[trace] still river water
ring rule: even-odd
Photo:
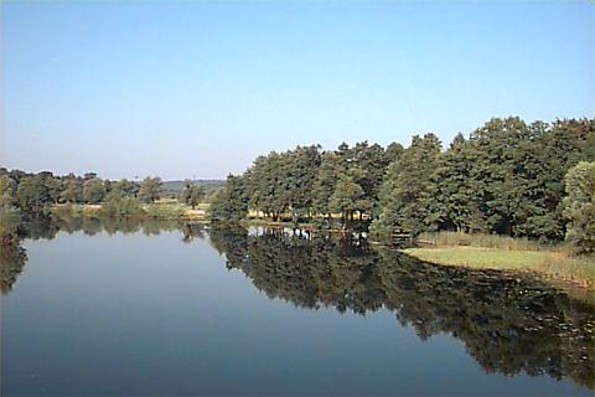
[[[426,264],[366,241],[299,237],[278,231],[213,229],[197,225],[133,224],[108,224],[90,219],[31,227],[20,247],[2,253],[1,395],[119,396],[126,395],[581,395],[593,395],[595,306],[534,281],[490,272],[466,271]]]

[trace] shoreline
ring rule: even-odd
[[[119,219],[139,219],[173,221],[187,221],[201,223],[205,223],[209,222],[206,216],[206,210],[199,208],[195,209],[187,208],[183,205],[173,204],[169,202],[158,202],[156,203],[143,205],[144,213],[128,216],[113,216],[110,218]],[[69,215],[97,217],[110,217],[103,213],[101,204],[55,204],[50,207],[50,212],[59,216],[68,214]]]
[[[447,266],[478,270],[496,270],[513,274],[531,275],[542,279],[550,284],[563,289],[572,288],[591,293],[595,291],[595,260],[591,257],[570,257],[566,252],[543,250],[539,251],[513,250],[498,248],[488,248],[472,246],[443,246],[428,248],[407,248],[398,250],[404,253],[422,261],[441,266]]]
[[[399,249],[399,251],[423,261],[442,266],[451,266],[479,270],[483,269],[498,270],[509,273],[530,274],[556,286],[578,288],[582,291],[595,292],[595,257],[573,257],[563,248],[554,249],[521,239],[513,239],[505,236],[463,235],[447,232],[441,232],[436,234],[419,236],[417,242],[427,242],[420,247]],[[144,205],[145,214],[129,217],[136,219],[206,223],[212,223],[206,216],[205,207],[193,209],[167,202]],[[238,223],[245,227],[296,228],[309,233],[322,233],[341,234],[353,232],[335,227],[323,228],[310,222],[297,224],[292,222],[263,219],[247,219]],[[104,216],[101,211],[101,205],[79,204],[64,205],[53,205],[50,210],[58,215],[66,213],[75,215],[99,217]],[[387,241],[370,239],[370,243],[384,245]],[[483,239],[488,238],[491,244],[486,246]],[[455,237],[452,242],[447,239]],[[447,240],[440,241],[441,237]],[[115,217],[123,219],[128,217]]]

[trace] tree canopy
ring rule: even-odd
[[[228,177],[226,185],[213,196],[209,215],[216,221],[240,221],[249,216],[296,222],[309,221],[330,225],[340,218],[343,227],[359,222],[376,234],[389,236],[396,232],[416,234],[426,231],[450,230],[501,234],[551,241],[567,238],[590,252],[588,241],[593,238],[592,228],[582,224],[581,214],[589,214],[590,206],[577,198],[583,186],[579,181],[589,166],[582,165],[567,176],[570,169],[581,162],[595,162],[595,123],[593,119],[565,119],[548,123],[537,121],[530,124],[517,117],[493,118],[466,136],[459,132],[445,150],[437,136],[431,133],[413,136],[409,148],[394,142],[385,147],[363,141],[351,146],[344,142],[334,150],[323,150],[319,145],[299,146],[292,150],[259,156],[243,174]],[[151,204],[163,194],[163,183],[159,177],[147,177],[141,182],[102,180],[95,174],[56,176],[46,170],[36,174],[0,168],[0,206],[18,208],[26,212],[41,212],[45,206],[58,203],[88,204],[107,203],[118,213],[136,212],[138,206],[134,199]],[[194,207],[205,198],[205,192],[192,183],[187,183],[178,197],[180,201]],[[130,210],[120,211],[122,205]]]
[[[467,138],[459,132],[445,150],[438,137],[431,133],[413,136],[410,147],[404,148],[398,143],[391,143],[386,148],[363,141],[351,146],[343,142],[336,150],[325,151],[319,146],[300,147],[284,152],[274,152],[258,157],[247,171],[238,177],[242,180],[242,194],[248,199],[248,210],[242,200],[237,201],[238,209],[228,202],[226,210],[219,214],[224,218],[243,219],[238,213],[248,214],[250,208],[253,216],[294,221],[341,218],[344,224],[353,219],[371,223],[371,231],[382,236],[402,231],[414,235],[426,231],[450,230],[504,234],[517,237],[523,236],[543,240],[562,240],[566,234],[566,220],[562,203],[566,195],[564,178],[568,170],[582,160],[591,160],[595,154],[595,122],[591,119],[556,120],[552,123],[536,122],[529,124],[518,117],[493,118],[470,133]]]
[[[564,202],[565,206],[564,215],[568,218],[569,222],[567,233],[568,239],[574,243],[581,252],[591,253],[595,252],[595,162],[580,162],[568,171],[565,180],[566,191],[568,195]]]

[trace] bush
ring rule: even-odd
[[[130,196],[108,195],[108,196],[102,205],[102,210],[103,214],[109,217],[135,217],[144,215],[144,211],[139,200]]]
[[[567,239],[575,245],[580,253],[595,253],[595,162],[581,162],[569,170],[565,178],[565,187],[568,195],[564,201],[564,214],[569,222],[567,226]]]

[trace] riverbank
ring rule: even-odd
[[[438,233],[424,233],[416,240],[423,246],[415,248],[407,248],[400,251],[422,260],[439,265],[456,266],[474,269],[492,269],[510,272],[529,273],[543,278],[553,283],[577,286],[584,290],[591,292],[595,291],[595,256],[577,257],[572,255],[571,248],[565,245],[545,246],[531,240],[492,235],[442,232]],[[161,220],[197,222],[208,222],[206,215],[208,204],[203,202],[194,209],[173,199],[163,199],[151,204],[143,204],[143,213],[133,218]],[[253,218],[239,222],[243,227],[286,228],[298,228],[304,233],[341,233],[352,232],[343,229],[336,224],[324,229],[317,221],[296,224],[292,222]],[[52,206],[52,211],[59,215],[64,214],[97,217],[103,216],[101,205],[79,204],[62,204]]]
[[[142,205],[142,213],[133,216],[136,218],[157,219],[164,220],[174,220],[200,222],[206,221],[206,212],[208,208],[208,203],[200,203],[196,208],[183,204],[174,199],[162,199],[153,203]],[[104,215],[101,204],[56,204],[51,207],[51,211],[59,215],[64,214],[99,217]]]
[[[536,275],[554,283],[571,284],[589,291],[595,291],[595,256],[573,256],[570,248],[563,246],[543,246],[529,240],[487,235],[469,235],[454,233],[438,233],[423,236],[423,240],[431,243],[426,246],[402,249],[402,252],[424,261],[441,265],[457,266],[475,269],[492,269],[511,272],[528,273]]]

